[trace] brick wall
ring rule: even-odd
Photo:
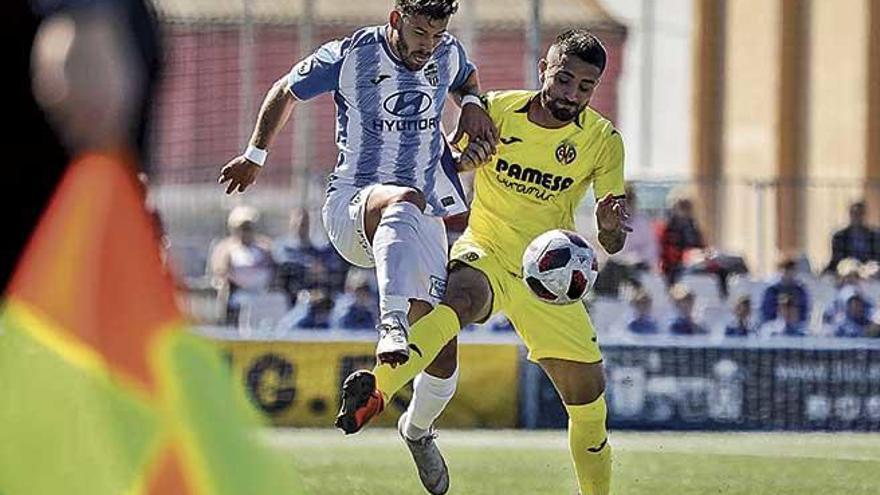
[[[296,26],[257,26],[247,51],[255,55],[251,62],[255,74],[249,115],[244,115],[246,108],[241,74],[245,67],[242,55],[241,30],[236,26],[209,26],[170,24],[165,26],[166,61],[154,122],[153,157],[160,181],[171,182],[203,182],[215,179],[220,166],[242,149],[253,124],[261,100],[273,82],[287,72],[296,61],[298,52]],[[478,62],[483,86],[487,90],[521,88],[524,84],[524,54],[527,50],[526,38],[521,29],[496,29],[480,31],[471,57]],[[328,94],[309,102],[313,153],[312,171],[328,173],[336,162],[334,105]],[[594,107],[613,120],[617,117],[617,85],[622,64],[624,36],[616,32],[598,32],[610,54],[603,82],[593,100]],[[295,157],[294,132],[297,123],[294,119],[277,138],[272,150],[270,162],[261,180],[267,182],[288,183]],[[315,29],[315,40],[325,40],[349,35],[356,26],[328,26]],[[550,43],[557,30],[549,29],[544,33],[545,45]]]

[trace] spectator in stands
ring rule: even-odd
[[[290,319],[286,316],[282,318],[282,322],[293,322],[290,328],[307,329],[326,329],[330,328],[331,316],[334,305],[333,300],[328,292],[322,288],[315,288],[307,292],[307,296],[298,306],[303,310],[299,312],[296,307],[289,315],[295,317]]]
[[[275,259],[278,266],[278,284],[288,295],[291,307],[296,306],[298,294],[304,290],[322,288],[332,296],[343,291],[348,265],[329,245],[321,247],[315,245],[312,241],[310,233],[310,217],[307,209],[299,207],[292,209],[290,217],[290,234],[276,240]]]
[[[512,323],[506,316],[500,313],[495,317],[494,317],[487,322],[491,331],[494,332],[514,332],[515,330]]]
[[[760,327],[760,334],[765,337],[775,337],[779,336],[794,337],[799,337],[807,335],[807,328],[805,322],[800,319],[800,308],[794,296],[787,293],[782,293],[778,298],[778,305],[777,316],[774,320],[766,322]]]
[[[861,200],[850,205],[849,212],[850,222],[848,226],[834,234],[832,240],[832,256],[825,272],[832,272],[836,271],[838,263],[845,258],[854,258],[861,262],[880,261],[880,233],[866,224],[866,203]]]
[[[617,297],[619,284],[625,282],[637,287],[641,286],[638,277],[639,272],[648,271],[654,271],[659,269],[659,245],[655,230],[650,219],[638,208],[637,195],[631,183],[626,185],[626,199],[630,212],[629,224],[632,230],[627,236],[624,247],[620,252],[610,256],[604,265],[594,286],[594,290],[598,294]]]
[[[660,233],[661,259],[661,268],[670,285],[674,284],[680,276],[683,270],[683,261],[685,252],[689,249],[705,247],[703,236],[694,217],[693,204],[689,198],[682,197],[675,200],[666,223]]]
[[[809,295],[806,288],[797,278],[797,266],[798,262],[795,257],[785,256],[778,263],[779,273],[776,280],[765,290],[761,304],[761,314],[762,322],[767,322],[775,320],[780,306],[779,301],[782,295],[790,295],[797,308],[798,319],[802,323],[806,322],[809,316],[810,304]]]
[[[681,284],[675,284],[670,291],[670,295],[674,303],[676,314],[669,326],[669,332],[674,335],[699,335],[709,333],[701,325],[697,324],[693,317],[695,297],[688,287]]]
[[[730,337],[747,337],[753,335],[756,329],[751,317],[752,302],[750,295],[742,295],[737,298],[733,308],[734,320],[725,327],[725,336]]]
[[[880,325],[878,325],[878,315],[874,314],[872,306],[866,298],[855,287],[849,286],[842,290],[841,298],[845,306],[841,319],[836,325],[834,335],[837,337],[859,337],[876,336],[880,335]]]
[[[862,264],[857,260],[853,258],[845,258],[839,262],[837,266],[836,291],[834,299],[828,304],[823,313],[822,318],[824,324],[835,326],[845,317],[846,307],[846,299],[852,290],[860,291],[862,283]]]
[[[371,283],[371,277],[375,276],[372,271],[356,268],[351,268],[347,275],[345,292],[336,298],[332,327],[337,328],[363,330],[367,329],[371,330],[375,329],[378,306],[378,296]]]
[[[870,261],[863,264],[860,270],[860,274],[862,279],[868,281],[880,281],[880,262],[876,261]]]
[[[659,331],[659,326],[652,314],[652,300],[649,294],[644,289],[640,289],[635,292],[632,301],[634,313],[632,320],[627,323],[627,328],[629,332],[636,334],[657,334]]]
[[[227,224],[229,235],[215,244],[209,259],[209,267],[212,285],[217,291],[221,306],[225,308],[225,324],[237,324],[241,304],[246,301],[248,297],[268,290],[273,279],[275,268],[271,252],[272,246],[269,238],[258,233],[255,228],[260,214],[255,208],[248,206],[237,206],[229,214]]]

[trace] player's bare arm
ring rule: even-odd
[[[596,217],[599,230],[598,239],[601,244],[607,253],[612,254],[619,252],[624,246],[627,234],[633,230],[628,226],[629,214],[626,207],[625,199],[616,199],[610,192],[596,204]]]
[[[259,112],[255,128],[249,142],[250,145],[261,150],[268,150],[275,137],[284,126],[289,119],[297,100],[287,88],[287,80],[286,76],[275,82],[264,99]],[[250,185],[254,183],[262,166],[241,155],[228,162],[222,169],[218,180],[220,184],[230,182],[225,192],[230,195],[237,190],[242,193]]]
[[[483,105],[463,103],[462,99],[469,95],[480,97],[480,83],[475,69],[462,86],[451,93],[455,102],[461,107],[461,113],[456,132],[451,142],[458,142],[466,133],[472,141],[486,141],[490,146],[493,155],[499,136],[497,128]]]

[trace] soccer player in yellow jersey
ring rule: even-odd
[[[581,494],[600,495],[609,493],[611,451],[607,440],[602,359],[594,329],[583,304],[556,306],[540,301],[529,292],[521,277],[521,257],[530,240],[553,228],[574,229],[574,213],[591,184],[598,199],[596,211],[600,243],[609,254],[622,249],[628,229],[624,193],[622,138],[615,127],[587,105],[605,67],[606,53],[598,39],[585,30],[569,30],[559,35],[539,65],[542,87],[539,91],[502,91],[486,94],[486,106],[502,137],[494,156],[488,143],[469,142],[459,161],[459,169],[476,168],[475,195],[468,228],[451,249],[447,290],[443,302],[410,329],[411,357],[407,363],[394,367],[382,363],[371,372],[361,370],[347,378],[343,391],[343,405],[336,424],[349,434],[359,430],[393,395],[436,357],[442,347],[470,322],[482,322],[498,311],[504,311],[529,350],[528,358],[540,364],[556,386],[569,416],[569,444]],[[445,463],[437,448],[415,460],[424,483],[429,470],[448,480]],[[420,440],[401,427],[401,434],[412,443]],[[446,489],[434,490],[426,483],[431,493],[443,493]]]

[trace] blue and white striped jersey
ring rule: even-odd
[[[448,92],[463,85],[474,69],[459,41],[447,32],[423,70],[411,71],[392,52],[386,40],[386,26],[373,26],[356,31],[351,37],[326,43],[293,67],[288,76],[288,88],[297,99],[307,100],[325,92],[333,92],[337,111],[336,142],[339,149],[338,161],[332,176],[330,187],[345,185],[359,187],[379,183],[393,183],[417,188],[425,194],[428,206],[425,212],[438,217],[466,211],[465,197],[441,129],[441,115]]]

